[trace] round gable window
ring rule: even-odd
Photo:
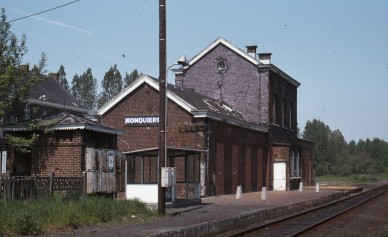
[[[218,59],[220,60],[216,60],[215,67],[215,71],[220,74],[226,73],[228,69],[228,65],[226,60],[224,59]]]

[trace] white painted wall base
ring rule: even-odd
[[[156,184],[128,184],[126,187],[126,198],[129,199],[138,199],[143,202],[149,204],[153,204],[158,203],[158,185]]]

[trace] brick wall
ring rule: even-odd
[[[119,140],[123,140],[127,141],[129,145],[129,150],[136,150],[157,147],[159,146],[159,125],[139,126],[125,126],[124,121],[125,117],[136,116],[159,116],[159,96],[157,91],[149,86],[145,84],[136,89],[138,90],[122,100],[113,108],[102,116],[103,123],[125,131],[123,135],[119,135],[117,145],[119,149],[124,151],[128,150],[127,144]],[[201,119],[196,120],[192,119],[192,115],[185,111],[176,104],[169,100],[168,103],[167,128],[167,147],[173,147],[199,149],[206,149],[206,135],[204,131],[189,131],[186,127],[190,126],[195,127],[204,123]]]
[[[31,155],[32,160],[31,175],[47,175],[50,171],[55,172],[55,176],[80,176],[82,173],[85,155],[82,130],[75,130],[66,132],[58,131],[53,133],[55,134],[41,135],[38,144],[35,146]],[[59,132],[61,135],[57,136]]]
[[[205,119],[196,119],[189,113],[173,102],[168,100],[167,142],[169,147],[197,149],[203,150],[207,149],[207,130],[210,126],[210,146],[209,161],[207,162],[206,153],[201,154],[201,161],[205,170],[206,165],[209,165],[208,169],[209,173],[205,174],[205,184],[203,193],[207,195],[217,195],[233,193],[236,191],[238,185],[242,185],[244,192],[260,190],[264,182],[263,177],[265,166],[264,164],[267,151],[265,147],[267,138],[267,134],[233,126],[226,124]],[[111,126],[125,130],[125,133],[118,139],[123,139],[128,142],[130,150],[134,150],[158,147],[159,126],[150,126],[132,127],[124,126],[124,118],[131,116],[158,116],[158,92],[145,84],[122,100],[113,108],[102,116],[102,122]],[[122,142],[118,142],[118,146],[123,150],[128,150],[126,144]],[[179,166],[179,161],[175,163]]]
[[[206,55],[194,64],[192,65],[184,72],[182,84],[183,88],[193,89],[197,92],[216,99],[222,99],[248,117],[253,121],[260,123],[265,118],[269,116],[260,114],[267,111],[261,109],[261,99],[260,95],[261,91],[261,82],[257,67],[253,64],[234,52],[222,45],[218,45]],[[227,72],[223,74],[218,74],[215,69],[215,61],[220,58],[223,58],[227,60],[228,66]]]
[[[272,72],[270,72],[269,100],[269,112],[270,122],[278,125],[283,128],[289,129],[295,131],[297,130],[297,87],[293,85],[278,75]],[[276,104],[277,104],[275,112],[274,111],[275,108],[273,107],[275,94],[277,99]],[[276,118],[277,119],[273,120],[273,112],[276,113]],[[283,102],[286,105],[283,109]],[[290,112],[293,115],[290,119]],[[289,107],[292,103],[292,109]]]
[[[159,126],[157,125],[133,127],[124,126],[124,118],[130,116],[158,116],[158,95],[154,89],[147,85],[143,85],[139,89],[122,100],[114,107],[109,111],[103,115],[101,119],[102,123],[106,124],[119,129],[123,129],[125,131],[123,135],[119,135],[117,145],[120,150],[124,151],[128,150],[127,144],[119,140],[124,140],[128,142],[129,150],[135,150],[153,147],[158,147],[158,142]]]
[[[211,133],[210,138],[209,182],[209,190],[213,192],[211,195],[231,194],[236,192],[238,185],[242,185],[243,192],[247,192],[261,190],[265,181],[262,175],[266,173],[266,160],[262,158],[267,156],[267,150],[266,146],[267,138],[267,134],[237,127],[226,124],[213,121],[209,121]]]

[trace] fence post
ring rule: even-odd
[[[53,193],[54,177],[54,173],[55,172],[51,171],[49,173],[49,197],[52,197]]]
[[[15,197],[16,189],[15,191],[16,187],[16,182],[18,181],[14,180],[15,181],[11,182],[11,201],[15,201]]]
[[[29,193],[30,201],[32,201],[33,195],[34,182],[33,177],[30,177],[29,187],[30,185],[29,189]]]
[[[84,170],[84,172],[82,172],[83,183],[82,188],[83,189],[82,192],[83,195],[86,195],[87,179],[87,174]]]

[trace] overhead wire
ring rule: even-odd
[[[15,19],[8,21],[8,23],[20,20],[34,16],[47,12],[60,8],[62,8],[63,7],[74,3],[79,1],[81,0],[77,0],[70,2],[53,8],[46,10],[36,13],[26,16]]]

